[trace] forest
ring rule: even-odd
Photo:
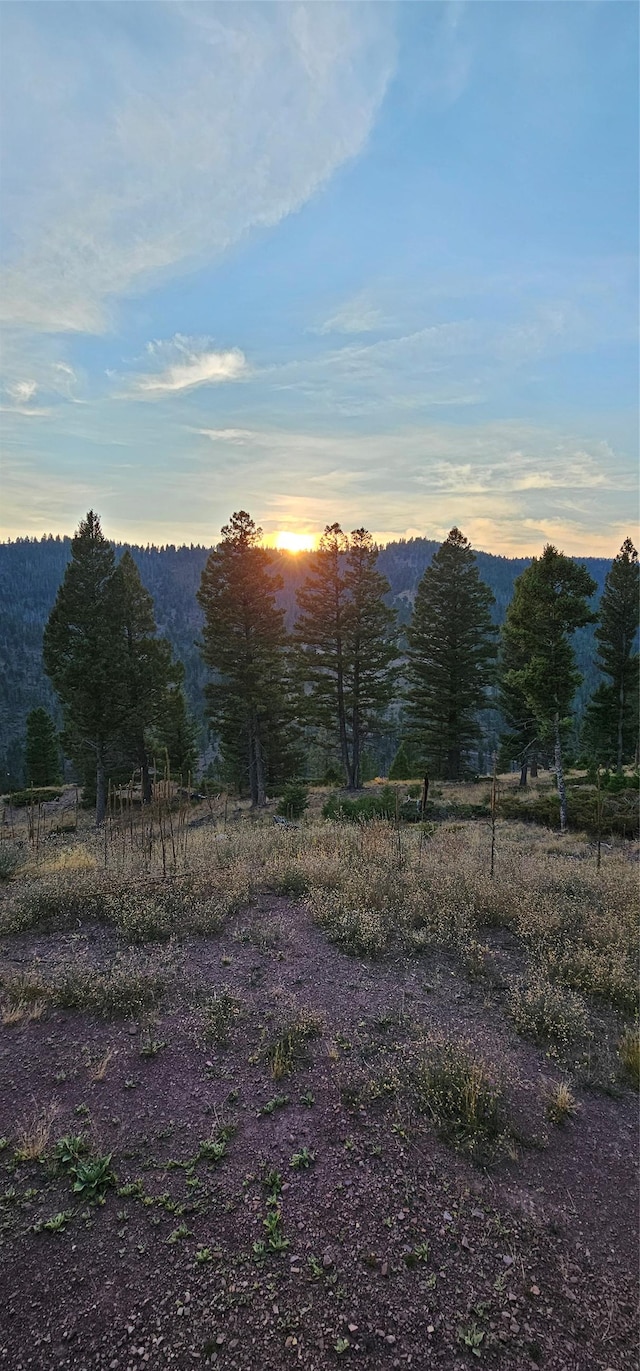
[[[202,565],[194,600],[201,612],[165,605],[167,620],[198,635],[184,645],[191,681],[168,631],[158,624],[156,605],[130,549],[116,549],[104,534],[98,515],[91,510],[77,528],[36,653],[39,630],[32,621],[33,662],[28,677],[34,688],[48,680],[54,693],[53,713],[40,702],[28,711],[22,740],[18,731],[19,709],[6,705],[15,733],[5,746],[5,792],[75,780],[102,825],[112,784],[134,786],[147,806],[161,773],[183,785],[205,776],[262,809],[269,797],[287,792],[290,814],[300,808],[306,783],[342,785],[352,793],[379,774],[399,781],[425,774],[421,816],[425,819],[430,775],[456,783],[489,772],[520,770],[520,788],[545,765],[555,774],[561,831],[566,828],[568,808],[564,769],[577,758],[587,767],[611,767],[623,781],[623,766],[638,759],[637,641],[638,625],[638,554],[628,538],[606,573],[603,592],[585,564],[548,545],[515,576],[506,608],[483,579],[478,557],[457,527],[431,555],[413,591],[397,590],[402,575],[391,557],[393,585],[382,569],[389,558],[364,527],[345,533],[337,522],[326,526],[315,551],[283,577],[290,565],[264,545],[262,531],[245,510],[234,513]],[[592,628],[590,654],[597,676],[581,671],[573,640]],[[30,546],[66,555],[66,543],[49,539]],[[593,678],[586,710],[575,699],[588,674]],[[168,550],[192,572],[195,563],[184,561],[187,550]],[[163,553],[149,550],[145,555],[156,568]]]
[[[7,786],[25,784],[25,744],[27,715],[39,707],[46,709],[60,726],[62,718],[56,695],[42,665],[42,634],[71,555],[71,537],[49,536],[38,539],[23,538],[0,544],[0,772]],[[200,545],[155,547],[114,544],[116,560],[129,551],[145,588],[151,594],[158,633],[168,639],[174,655],[184,666],[184,693],[197,730],[197,748],[206,766],[215,755],[205,720],[205,691],[208,673],[198,647],[205,618],[196,596],[211,549]],[[438,542],[415,537],[379,547],[376,568],[389,584],[383,600],[395,612],[400,630],[405,630],[410,620],[417,587],[438,548]],[[528,567],[531,558],[512,559],[480,551],[474,553],[479,575],[494,597],[489,610],[494,624],[502,626],[517,577]],[[578,740],[585,708],[600,679],[595,658],[594,624],[589,623],[575,632],[572,639],[580,679],[573,702],[574,738]],[[271,552],[272,563],[282,584],[276,590],[276,605],[284,611],[285,628],[290,632],[296,617],[296,595],[308,573],[312,553]],[[397,714],[383,734],[370,742],[367,764],[372,775],[387,771],[402,738]],[[610,564],[605,558],[581,558],[596,587],[591,601],[596,610]],[[482,718],[488,752],[496,739],[500,721],[493,710]]]

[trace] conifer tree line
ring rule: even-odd
[[[97,824],[105,819],[108,777],[138,768],[143,799],[151,798],[150,757],[154,748],[172,750],[174,766],[195,766],[195,740],[181,689],[182,666],[173,659],[169,641],[158,635],[151,596],[142,585],[135,563],[127,551],[117,565],[113,548],[103,534],[99,517],[90,510],[73,540],[71,557],[43,636],[43,662],[61,703],[64,722],[62,744],[89,792],[95,787]],[[176,739],[180,739],[183,756],[176,755]]]
[[[401,740],[390,774],[400,780],[429,773],[452,781],[468,777],[491,709],[501,721],[500,765],[520,765],[522,785],[541,761],[554,766],[565,825],[564,755],[573,730],[572,705],[579,680],[571,639],[576,629],[597,620],[591,602],[596,586],[585,568],[549,544],[518,578],[501,632],[495,627],[493,594],[480,578],[473,549],[458,528],[451,529],[417,587],[411,622],[402,637],[389,604],[390,586],[376,568],[378,549],[366,528],[345,533],[337,522],[326,526],[297,595],[297,618],[290,633],[277,597],[282,585],[261,532],[246,510],[233,513],[203,570],[198,597],[204,621],[199,650],[210,674],[205,707],[217,743],[220,780],[249,796],[256,810],[283,784],[308,772],[310,756],[334,757],[337,778],[351,791],[361,787],[366,746],[390,734]],[[128,551],[118,563],[96,515],[90,511],[73,540],[71,559],[44,633],[43,662],[60,700],[64,719],[61,745],[89,789],[95,787],[97,823],[104,819],[107,778],[135,768],[144,802],[152,798],[154,753],[169,754],[172,772],[186,776],[196,765],[195,733],[182,690],[183,668],[157,629],[152,600]],[[593,760],[619,768],[634,759],[638,734],[638,554],[627,539],[609,571],[596,628],[599,668],[605,678],[593,696],[584,725],[583,746]],[[29,772],[33,784],[50,783],[59,776],[60,748],[45,710],[30,716]]]

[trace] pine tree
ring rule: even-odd
[[[466,757],[480,735],[478,712],[487,705],[486,696],[493,672],[496,630],[491,619],[492,594],[479,577],[474,554],[468,541],[455,527],[434,556],[418,587],[412,621],[408,631],[407,700],[407,722],[424,761],[430,764],[438,775],[457,781],[463,774]]]
[[[416,768],[412,771],[406,746],[404,742],[401,742],[392,761],[389,771],[389,780],[405,780],[412,779]]]
[[[317,551],[311,559],[307,578],[297,594],[297,602],[300,613],[294,628],[294,637],[300,649],[305,697],[306,713],[313,727],[330,736],[337,735],[339,754],[347,786],[351,778],[351,764],[347,731],[346,676],[347,667],[346,638],[347,595],[344,572],[344,564],[349,542],[338,523],[326,526]]]
[[[499,768],[508,767],[514,759],[520,763],[520,787],[526,787],[529,768],[536,775],[540,743],[538,721],[517,679],[517,672],[526,665],[516,634],[511,627],[509,609],[502,627],[499,660],[499,705],[506,727],[500,738]]]
[[[60,747],[58,735],[53,719],[44,708],[37,708],[29,713],[26,723],[26,738],[25,749],[27,784],[37,786],[52,786],[61,782]]]
[[[394,612],[385,605],[383,597],[389,593],[388,581],[376,571],[377,550],[367,529],[356,529],[347,538],[338,524],[327,526],[305,582],[297,597],[301,612],[294,630],[301,652],[307,698],[307,712],[313,726],[337,737],[347,787],[354,790],[361,786],[363,745],[380,727],[393,693],[392,663],[397,653]]]
[[[584,737],[600,761],[614,762],[618,773],[622,772],[623,761],[633,755],[637,740],[638,718],[638,654],[635,650],[639,623],[639,572],[638,554],[631,540],[626,539],[610,568],[599,607],[599,622],[595,632],[598,642],[597,661],[600,671],[610,679],[598,687],[587,710]]]
[[[265,803],[267,781],[290,746],[292,723],[289,706],[284,611],[276,607],[276,594],[282,582],[271,570],[272,557],[260,543],[262,532],[245,511],[239,511],[222,530],[222,541],[208,558],[197,597],[205,616],[202,643],[202,658],[217,677],[207,688],[209,715],[220,736],[223,762],[239,782],[247,779],[253,806],[260,807]]]
[[[164,708],[167,691],[182,679],[182,668],[173,661],[171,646],[166,638],[158,637],[152,597],[142,584],[139,572],[130,552],[126,550],[115,572],[114,590],[119,600],[123,631],[124,703],[123,740],[125,755],[134,758],[140,770],[143,801],[150,804],[152,793],[147,742],[147,732],[160,717]]]
[[[160,755],[167,751],[171,773],[186,779],[195,772],[198,757],[196,731],[196,726],[190,715],[182,686],[178,683],[166,691],[160,708],[155,731],[155,736]]]
[[[118,736],[123,723],[126,703],[123,694],[123,628],[122,609],[116,586],[114,550],[102,532],[99,517],[90,510],[72,541],[72,556],[44,631],[43,648],[44,665],[62,704],[65,742],[69,753],[84,772],[91,758],[96,778],[96,824],[103,823],[106,809],[106,763],[108,748]]]
[[[582,678],[575,668],[575,656],[569,639],[575,630],[595,620],[587,602],[597,587],[584,566],[574,562],[551,545],[546,545],[540,558],[534,558],[531,564],[516,581],[513,600],[509,608],[509,625],[520,664],[505,676],[506,683],[521,691],[537,722],[541,738],[553,744],[560,806],[561,832],[566,830],[567,805],[562,752],[562,737],[570,721],[568,717],[575,691]]]

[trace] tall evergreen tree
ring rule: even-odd
[[[338,524],[327,526],[305,582],[298,593],[298,604],[301,611],[294,630],[302,655],[308,715],[313,725],[337,737],[347,788],[356,789],[361,785],[364,742],[380,727],[393,693],[392,663],[397,651],[394,612],[383,602],[390,589],[387,581],[376,569],[378,552],[368,531],[359,528],[346,537]]]
[[[520,763],[520,787],[526,787],[529,768],[536,776],[540,742],[538,721],[517,678],[517,672],[527,664],[510,621],[509,607],[502,627],[499,658],[499,705],[506,728],[500,737],[499,767],[509,767],[513,759]]]
[[[494,597],[480,578],[474,554],[468,541],[458,529],[454,528],[434,556],[418,587],[412,621],[408,631],[407,700],[407,724],[425,761],[430,764],[438,775],[457,781],[463,774],[467,755],[480,736],[478,712],[487,705],[487,690],[492,678],[496,649],[495,640],[496,630],[490,618]]]
[[[161,716],[166,703],[166,692],[182,680],[182,668],[173,661],[171,646],[166,638],[158,637],[152,597],[142,584],[137,566],[127,549],[116,569],[114,587],[119,601],[124,639],[123,648],[123,741],[125,754],[134,758],[140,770],[143,801],[149,804],[152,792],[147,741],[147,732]]]
[[[205,616],[202,643],[202,658],[217,677],[207,688],[209,715],[220,736],[223,761],[238,781],[247,778],[253,806],[260,807],[265,803],[267,781],[291,749],[292,722],[288,708],[287,649],[283,610],[277,608],[276,595],[282,580],[271,571],[272,557],[260,543],[262,532],[245,511],[238,511],[222,530],[222,541],[210,555],[202,575],[198,599]]]
[[[25,749],[27,784],[37,786],[50,786],[58,784],[62,777],[60,758],[60,745],[57,731],[53,720],[47,711],[41,707],[29,712],[26,723],[26,738]]]
[[[168,689],[164,695],[158,715],[154,732],[160,754],[167,751],[171,773],[180,776],[185,780],[195,772],[198,758],[196,727],[190,714],[181,684],[175,684]]]
[[[587,746],[591,745],[597,759],[615,764],[617,771],[621,772],[624,761],[633,755],[637,742],[638,718],[638,668],[637,637],[640,617],[638,553],[630,539],[626,539],[611,566],[599,607],[599,622],[595,632],[598,642],[597,663],[601,672],[609,679],[598,687],[588,707],[583,734]]]
[[[294,637],[301,651],[304,689],[306,693],[306,714],[313,726],[323,731],[329,736],[337,735],[340,758],[347,785],[350,781],[350,758],[347,730],[346,679],[347,665],[346,632],[347,598],[344,569],[348,540],[338,523],[326,526],[317,550],[311,559],[307,578],[297,594],[297,602],[300,613],[294,627]]]
[[[123,623],[121,598],[117,593],[114,550],[102,532],[99,517],[90,510],[72,541],[72,556],[44,631],[43,648],[44,665],[62,704],[65,725],[64,736],[67,749],[82,770],[86,770],[88,756],[92,759],[96,780],[96,824],[104,822],[106,806],[106,760],[109,747],[117,737],[122,726],[125,710],[123,694]]]
[[[553,744],[560,808],[561,832],[566,828],[567,806],[561,739],[570,721],[568,717],[575,691],[582,678],[575,667],[575,655],[569,639],[575,630],[596,620],[587,603],[597,587],[584,566],[574,562],[551,545],[546,545],[540,558],[534,558],[531,564],[516,581],[513,600],[509,608],[509,626],[521,663],[505,677],[506,683],[521,691],[537,722],[541,738]]]

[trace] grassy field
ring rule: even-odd
[[[637,848],[627,840],[607,838],[598,868],[595,839],[498,818],[492,878],[490,819],[445,818],[426,824],[325,822],[319,792],[298,827],[276,826],[271,812],[257,820],[223,798],[138,817],[118,800],[103,836],[73,803],[11,813],[0,846],[1,1037],[0,1137],[4,1364],[16,1369],[207,1365],[237,1371],[282,1368],[472,1366],[629,1369],[637,1365],[634,1321],[636,1112],[638,1079]],[[444,789],[443,807],[485,803],[488,784]]]

